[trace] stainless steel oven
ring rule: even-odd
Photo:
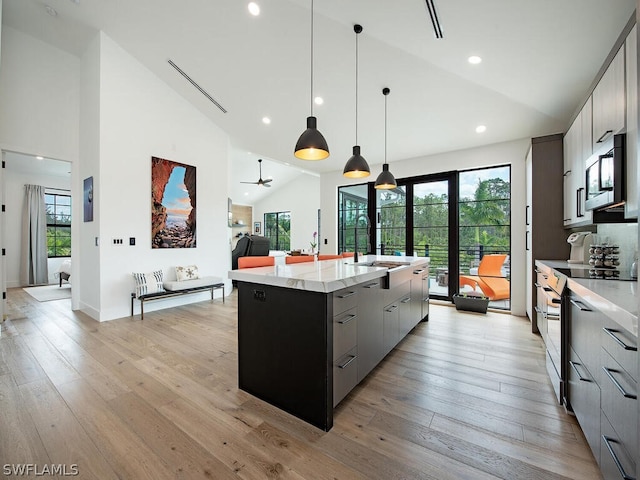
[[[565,346],[566,336],[565,331],[566,327],[563,318],[564,303],[563,298],[565,291],[567,277],[551,269],[536,267],[537,277],[536,287],[537,291],[537,302],[535,306],[537,325],[545,344],[546,350],[546,368],[552,384],[557,399],[560,404],[564,404],[566,372],[565,361],[566,352]]]

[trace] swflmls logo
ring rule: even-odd
[[[76,464],[67,465],[63,464],[47,464],[43,465],[33,464],[3,464],[3,474],[6,476],[25,476],[29,475],[36,476],[52,476],[56,475],[61,476],[76,476],[79,474],[78,465]]]

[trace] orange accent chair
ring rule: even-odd
[[[247,256],[238,258],[238,269],[259,267],[268,266],[275,266],[275,257],[269,256]]]
[[[484,255],[478,267],[478,275],[459,275],[459,282],[460,287],[467,285],[475,289],[479,287],[483,294],[491,300],[500,300],[510,298],[510,281],[503,276],[501,269],[507,257],[507,254],[488,254]]]
[[[285,259],[285,264],[291,264],[309,262],[313,262],[316,258],[312,255],[299,255],[297,256],[286,256]]]
[[[343,252],[342,255],[343,258],[350,258],[354,257],[355,253],[353,252]]]
[[[318,257],[318,261],[327,260],[342,259],[343,257],[342,255],[324,254],[319,254]]]

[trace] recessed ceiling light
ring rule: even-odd
[[[480,125],[475,128],[476,133],[484,133],[486,131],[487,127],[484,125]]]
[[[38,160],[42,160],[45,158],[41,156],[36,156],[36,159]]]
[[[247,196],[249,195],[249,192],[244,192],[244,195]]]
[[[474,55],[475,56],[472,56],[468,57],[468,62],[471,64],[476,65],[481,63],[482,62],[482,58]]]
[[[262,118],[262,122],[267,125],[271,123],[271,119],[270,118],[265,116],[265,117]]]
[[[248,5],[248,9],[250,13],[254,16],[258,16],[260,13],[260,8],[258,4],[254,2],[250,2]]]
[[[314,100],[315,104],[320,105],[322,105],[324,102],[323,98],[318,96],[319,97],[315,97]]]

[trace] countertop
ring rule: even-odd
[[[233,280],[288,288],[309,291],[328,293],[385,276],[390,269],[383,267],[364,266],[360,264],[375,261],[398,262],[408,262],[407,266],[398,268],[414,268],[421,265],[429,265],[429,258],[423,257],[372,255],[359,255],[359,263],[354,263],[353,258],[348,258],[299,263],[295,264],[242,269],[229,271],[228,277]]]
[[[637,336],[638,332],[638,281],[573,278],[567,278],[567,284],[568,288],[584,299],[594,307],[632,333]],[[536,260],[536,263],[540,263],[551,268],[590,269],[588,265],[569,264],[565,261],[553,260]]]

